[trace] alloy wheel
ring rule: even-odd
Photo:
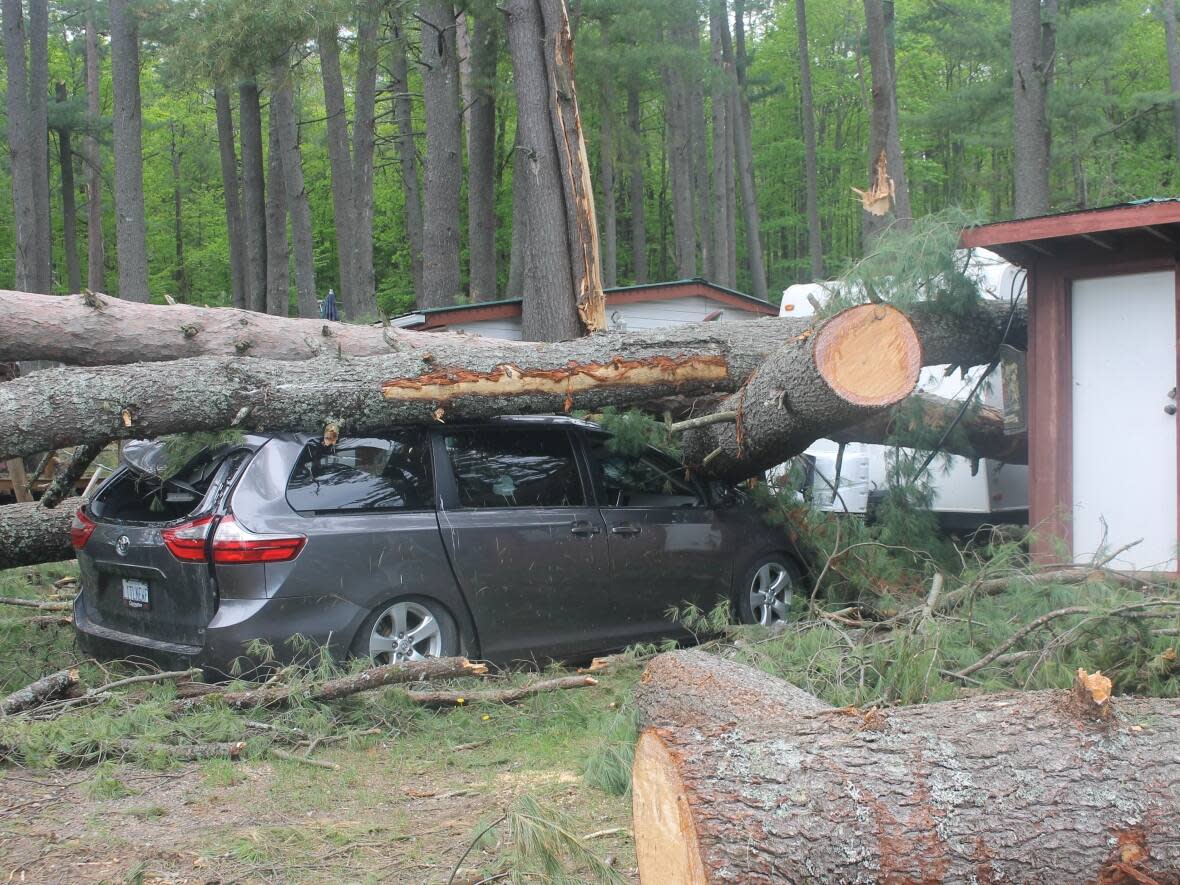
[[[369,641],[369,654],[379,664],[399,663],[441,656],[443,648],[443,637],[438,621],[426,606],[412,601],[400,601],[394,603],[379,616],[373,626]]]
[[[769,562],[762,565],[754,574],[749,590],[750,607],[755,623],[767,626],[787,621],[793,587],[791,576],[788,570],[783,564],[776,562]]]

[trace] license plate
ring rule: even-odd
[[[132,579],[122,579],[122,595],[124,603],[130,608],[141,609],[150,609],[149,592],[149,585],[145,582]]]

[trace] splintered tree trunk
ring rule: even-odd
[[[617,205],[616,201],[614,123],[611,96],[611,90],[607,84],[603,90],[602,121],[600,139],[601,160],[600,165],[600,181],[602,193],[603,243],[603,288],[614,288],[617,284]]]
[[[51,293],[53,284],[52,247],[53,239],[50,208],[48,135],[48,0],[28,0],[29,14],[29,69],[28,73],[29,107],[31,133],[30,146],[31,172],[33,177],[34,215],[37,230],[35,260],[32,270],[32,287],[36,292]]]
[[[35,289],[32,270],[37,248],[37,231],[34,210],[34,193],[31,163],[31,125],[28,100],[24,18],[21,0],[4,0],[2,9],[7,81],[7,142],[10,157],[15,248],[15,285],[22,290]]]
[[[225,205],[229,251],[232,305],[242,310],[249,307],[245,291],[245,249],[243,241],[243,221],[241,213],[240,188],[231,102],[228,90],[223,87],[216,87],[214,91],[219,150],[219,157]],[[91,285],[92,290],[99,291]]]
[[[276,132],[281,160],[282,175],[291,223],[294,257],[298,311],[301,317],[318,317],[314,245],[310,208],[303,173],[302,155],[299,141],[298,120],[291,80],[289,58],[285,56],[273,67],[270,127]]]
[[[1180,757],[1173,751],[1180,734],[1180,709],[1172,699],[1100,698],[1080,683],[1073,690],[995,694],[879,712],[830,707],[800,689],[759,671],[694,650],[660,655],[651,662],[636,693],[644,727],[636,749],[632,780],[635,841],[641,882],[665,885],[732,883],[877,882],[888,883],[1017,882],[1180,883],[1180,831],[1173,813],[1180,803]]]
[[[89,134],[85,140],[85,153],[88,167],[86,188],[87,206],[87,287],[96,292],[105,291],[105,259],[103,231],[101,154],[97,134]],[[98,50],[98,32],[95,17],[95,0],[88,0],[86,7],[85,40],[85,55],[87,110],[90,120],[96,120],[101,116],[100,77]]]
[[[1011,0],[1011,30],[1014,104],[1013,123],[1014,153],[1015,217],[1027,217],[1046,214],[1050,206],[1051,133],[1047,109],[1047,98],[1052,78],[1056,8],[1056,0],[1049,0],[1042,6],[1041,0]]]
[[[809,254],[812,280],[824,280],[823,252],[818,199],[818,172],[814,106],[811,83],[809,42],[807,36],[805,0],[795,0],[798,46],[799,52],[802,123],[805,145],[805,176]]]
[[[289,310],[289,248],[287,234],[287,203],[281,151],[278,141],[278,129],[274,126],[272,116],[272,124],[269,128],[268,181],[265,216],[266,222],[266,313],[274,316],[287,317]]]
[[[67,124],[57,130],[59,146],[59,161],[63,222],[63,242],[65,254],[68,291],[74,293],[81,291],[81,272],[77,247],[77,213],[74,177],[74,156],[72,142],[72,133]],[[55,96],[59,106],[69,101],[65,81],[59,81],[55,88]]]
[[[449,306],[462,291],[460,256],[460,205],[462,170],[462,151],[459,71],[456,41],[454,8],[448,0],[427,0],[420,9],[423,73],[423,93],[426,118],[426,141],[424,201],[423,275],[420,307]]]
[[[143,180],[143,160],[139,71],[139,37],[136,16],[128,0],[112,0],[109,4],[112,79],[114,94],[114,125],[116,236],[119,294],[122,299],[146,303],[149,299],[145,206]]]
[[[481,3],[473,6],[474,24],[470,61],[470,84],[471,98],[468,109],[468,224],[469,288],[472,301],[492,300],[497,296],[497,284],[495,192],[495,157],[496,123],[495,89],[498,46],[497,12],[492,3]]]
[[[632,253],[632,274],[634,283],[640,284],[648,282],[648,267],[645,206],[646,191],[645,182],[645,153],[643,140],[640,95],[637,87],[629,86],[627,95],[628,103],[628,134],[630,226]]]
[[[404,201],[404,219],[410,254],[411,270],[415,294],[421,298],[423,233],[422,206],[413,118],[413,103],[410,95],[407,54],[407,37],[401,12],[396,5],[390,8],[393,19],[391,40],[390,87],[393,93],[393,106],[397,129],[395,141]]]
[[[891,217],[895,217],[902,223],[907,223],[911,216],[908,191],[900,145],[897,115],[896,86],[893,69],[893,0],[864,0],[871,68],[872,94],[868,164],[871,190],[887,185],[876,180],[879,158],[885,156],[888,177],[892,180],[891,212],[885,211],[877,213],[866,210],[862,212],[862,235],[867,246],[887,225]]]
[[[267,305],[266,290],[267,257],[266,252],[266,211],[264,161],[262,142],[262,126],[259,90],[256,83],[244,82],[239,85],[242,177],[243,181],[243,219],[245,231],[245,272],[246,308],[265,314]]]

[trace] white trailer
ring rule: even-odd
[[[934,493],[933,510],[947,530],[967,530],[986,524],[1028,522],[1028,467],[984,459],[976,464],[961,456],[938,457],[928,470]],[[838,443],[821,438],[805,451],[810,470],[807,478],[812,502],[825,511],[864,515],[887,486],[888,457],[894,456],[913,457],[911,450],[859,443],[846,443],[842,455]],[[1006,302],[1023,295],[1025,281],[1023,271],[990,252],[976,251],[968,270],[979,282],[984,296]],[[985,367],[976,367],[964,373],[946,374],[946,365],[923,368],[919,382],[919,390],[959,401],[969,396]],[[807,316],[815,314],[815,303],[822,305],[841,284],[828,282],[793,285],[784,291],[780,316]],[[984,404],[1003,411],[1005,404],[1000,365],[983,383],[978,395]]]

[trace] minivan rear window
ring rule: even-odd
[[[585,498],[573,450],[568,435],[560,430],[494,429],[450,432],[445,437],[445,447],[453,467],[461,506],[474,508],[582,506]]]
[[[289,504],[295,511],[319,513],[433,509],[433,493],[427,436],[422,430],[408,429],[374,437],[343,439],[331,447],[315,442],[308,444],[301,453],[288,484],[286,496]]]

